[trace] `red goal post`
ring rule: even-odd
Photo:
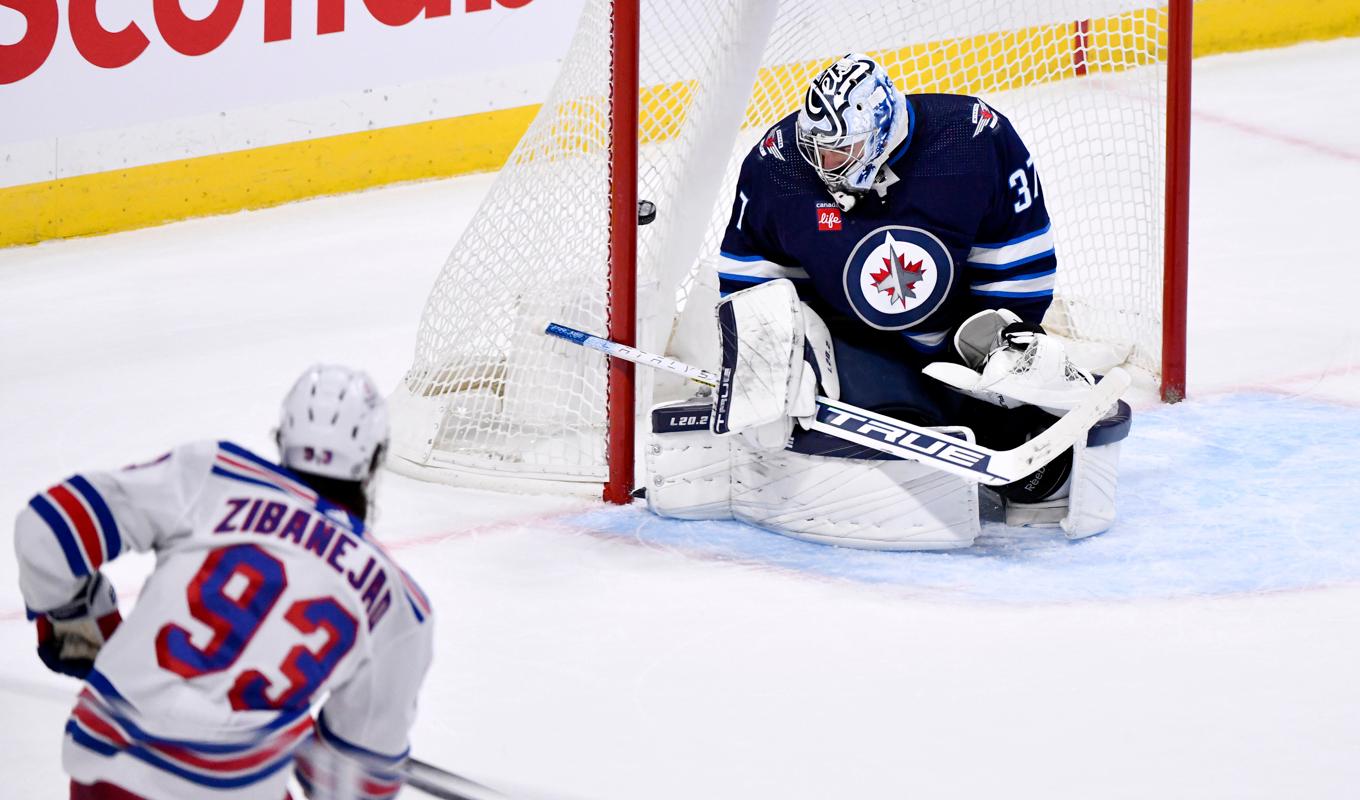
[[[811,0],[590,0],[556,86],[447,261],[422,315],[414,363],[394,397],[394,469],[425,479],[522,491],[601,492],[609,502],[627,502],[636,480],[638,418],[653,399],[675,391],[627,364],[547,340],[536,327],[548,318],[655,351],[667,350],[697,363],[711,362],[711,265],[731,201],[736,168],[757,135],[795,108],[810,78],[845,48],[861,49],[881,61],[904,91],[977,93],[1009,115],[1036,156],[1058,244],[1060,282],[1046,326],[1072,339],[1097,366],[1133,366],[1170,402],[1185,397],[1185,303],[1192,0],[1049,0],[1025,5],[989,0],[857,0],[838,5]],[[657,202],[658,223],[638,229],[637,198]]]

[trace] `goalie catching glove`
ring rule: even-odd
[[[711,430],[718,435],[740,434],[757,450],[781,450],[788,444],[795,418],[801,420],[805,428],[816,412],[816,398],[819,392],[833,399],[840,398],[831,337],[826,325],[814,311],[799,300],[795,286],[787,279],[776,279],[732,294],[720,301],[716,307],[722,358]]]
[[[84,582],[75,598],[61,606],[42,613],[33,614],[38,634],[38,654],[45,665],[54,672],[84,679],[92,669],[95,658],[106,641],[122,622],[112,584],[97,572]]]
[[[925,373],[962,393],[1004,408],[1034,405],[1058,417],[1082,402],[1095,384],[1094,376],[1069,361],[1062,340],[1047,335],[1040,325],[1023,322],[1011,310],[984,310],[968,318],[955,333],[954,344],[965,365],[942,362],[933,363],[924,368]]]

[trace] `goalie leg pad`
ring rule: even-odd
[[[744,437],[717,437],[708,431],[709,402],[705,399],[665,403],[652,409],[652,432],[645,455],[650,480],[647,496],[648,508],[659,516],[691,520],[736,518],[771,531],[808,541],[864,549],[913,550],[954,549],[971,545],[979,530],[978,484],[913,462],[821,456],[788,451],[768,451],[747,444]]]
[[[979,531],[978,484],[912,461],[846,458],[811,455],[790,451],[768,452],[743,447],[740,442],[734,450],[732,501],[733,516],[748,523],[800,539],[852,548],[895,550],[938,550],[970,547]]]
[[[1079,539],[1104,532],[1114,525],[1116,514],[1116,502],[1115,497],[1118,479],[1118,461],[1121,442],[1092,447],[1080,441],[1074,450],[1074,466],[1067,514],[1059,523],[1069,539]]]
[[[1099,422],[1084,440],[1079,441],[1073,448],[1071,476],[1065,491],[1058,492],[1056,496],[1032,503],[1007,502],[1006,521],[1008,525],[1036,527],[1061,527],[1069,539],[1078,539],[1105,532],[1112,527],[1116,517],[1116,495],[1120,447],[1131,426],[1131,410],[1127,403],[1120,401],[1115,413]]]
[[[732,445],[738,438],[713,435],[709,429],[712,406],[710,399],[704,397],[661,404],[653,407],[651,414],[652,431],[645,453],[648,480],[647,503],[650,511],[662,517],[693,520],[731,519]]]

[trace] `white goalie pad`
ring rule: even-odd
[[[852,548],[895,550],[940,550],[970,547],[979,531],[978,484],[917,462],[901,460],[868,460],[807,455],[786,450],[776,452],[748,450],[738,441],[733,461],[732,517],[798,539]]]
[[[979,532],[978,484],[912,461],[838,458],[759,449],[748,444],[745,437],[718,437],[708,431],[706,416],[710,407],[706,401],[683,401],[655,407],[652,414],[653,430],[646,453],[650,483],[647,494],[648,507],[658,515],[682,519],[736,519],[795,538],[853,548],[896,550],[943,550],[970,546]],[[941,429],[971,440],[968,429]]]
[[[1131,409],[1121,400],[1115,412],[1098,423],[1087,437],[1074,445],[1072,469],[1066,492],[1057,497],[1034,503],[1007,502],[1005,522],[1009,525],[1031,527],[1060,527],[1070,539],[1079,539],[1108,531],[1115,523],[1119,455],[1122,442],[1127,436],[1131,423]]]
[[[645,453],[645,462],[649,481],[646,498],[649,509],[659,516],[686,520],[731,519],[732,445],[739,437],[715,436],[710,430],[712,404],[706,397],[658,404],[651,411],[651,431]]]
[[[1067,513],[1059,524],[1070,539],[1078,539],[1104,532],[1114,525],[1116,514],[1116,492],[1118,480],[1118,465],[1121,442],[1091,448],[1082,443],[1074,450],[1073,472]]]
[[[818,384],[828,397],[840,396],[831,339],[823,321],[800,301],[792,282],[780,278],[734,293],[720,301],[715,311],[718,320],[722,358],[711,431],[720,435],[745,432],[752,443],[763,449],[783,449],[791,432],[793,418],[808,417],[815,413]]]

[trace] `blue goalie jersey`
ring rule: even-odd
[[[842,210],[795,147],[796,114],[784,118],[767,132],[744,160],[719,262],[720,289],[725,294],[774,278],[789,278],[799,287],[800,295],[824,317],[838,342],[848,334],[899,361],[917,365],[944,358],[955,327],[974,313],[985,308],[1008,308],[1029,322],[1040,322],[1052,298],[1056,266],[1053,238],[1034,162],[1007,118],[978,98],[960,95],[907,95],[909,130],[906,140],[890,155],[874,189],[859,197],[850,211]]]

